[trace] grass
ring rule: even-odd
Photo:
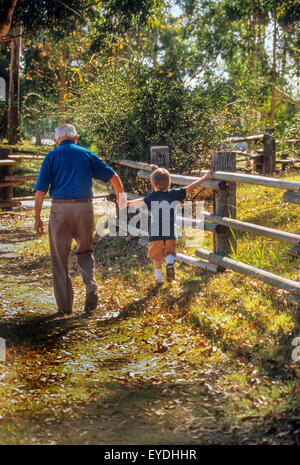
[[[32,211],[0,213],[0,238],[6,249],[0,256],[0,337],[5,338],[7,346],[7,361],[0,364],[0,444],[294,444],[300,441],[298,424],[300,393],[299,362],[291,359],[293,338],[300,335],[299,311],[286,301],[286,293],[252,278],[228,271],[216,275],[201,272],[181,264],[176,264],[176,281],[158,288],[154,286],[153,269],[146,256],[146,250],[131,238],[95,238],[96,271],[101,300],[98,310],[90,318],[82,313],[85,293],[73,249],[70,260],[70,271],[75,291],[74,315],[66,318],[55,317],[56,306],[52,291],[51,270],[47,235],[39,239],[32,234]],[[237,218],[292,232],[299,232],[300,216],[299,208],[282,201],[282,191],[243,185],[238,187]],[[299,259],[287,255],[289,246],[239,232],[237,258],[299,282],[300,275]],[[212,248],[212,237],[206,232],[203,247]],[[185,241],[181,238],[178,249],[192,255],[193,249],[185,249]],[[48,211],[43,209],[43,218],[47,223]],[[291,175],[289,179],[299,180],[299,176]]]

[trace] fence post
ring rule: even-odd
[[[0,200],[5,201],[7,202],[5,203],[11,202],[13,197],[13,185],[10,186],[2,187],[2,189],[0,185]],[[0,182],[3,182],[5,176],[11,176],[13,172],[13,166],[0,166]],[[0,147],[0,160],[8,159],[8,155],[12,154],[12,149],[8,148]],[[1,207],[1,201],[0,203],[0,209]]]
[[[274,174],[275,167],[276,153],[276,142],[273,133],[274,133],[274,129],[265,129],[263,140],[263,174],[266,175],[270,175]]]
[[[219,216],[233,218],[231,219],[236,219],[236,183],[228,183],[227,188],[222,190],[214,190],[214,214]],[[236,251],[236,240],[231,230],[228,228],[223,232],[213,232],[214,253],[223,256],[230,254],[232,250]],[[236,154],[233,152],[214,152],[212,155],[212,169],[215,171],[225,171],[236,172]]]
[[[170,163],[169,156],[169,147],[167,146],[152,146],[150,149],[150,156],[151,164],[154,164],[160,167],[163,167],[167,169],[169,168],[169,161]]]
[[[288,164],[286,163],[282,163],[281,166],[281,171],[286,171],[288,167]],[[289,155],[288,153],[285,153],[281,154],[281,160],[287,160]],[[292,165],[291,166],[292,168]]]

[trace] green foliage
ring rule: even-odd
[[[70,30],[74,22],[74,18],[78,21],[83,21],[84,19],[83,15],[85,10],[91,3],[87,0],[69,0],[65,1],[57,0],[23,0],[17,2],[16,8],[14,13],[12,26],[19,23],[21,21],[26,31],[35,31],[47,28],[51,29],[56,28],[56,31],[63,37],[66,31]]]
[[[228,136],[262,132],[270,124],[271,104],[274,100],[277,138],[288,132],[291,121],[296,121],[298,96],[293,87],[299,68],[297,45],[299,41],[298,8],[296,1],[283,2],[264,0],[253,2],[249,0],[184,0],[176,2],[181,8],[177,17],[172,16],[172,2],[157,0],[147,0],[143,2],[110,0],[92,3],[72,1],[67,3],[46,1],[38,16],[39,0],[31,3],[31,13],[27,0],[18,6],[16,19],[24,15],[26,31],[34,26],[39,32],[24,39],[23,108],[22,112],[24,128],[47,125],[54,126],[59,121],[73,121],[81,131],[81,143],[92,146],[104,156],[112,158],[121,157],[149,160],[149,146],[156,144],[170,145],[172,169],[184,172],[196,171],[204,165],[218,142]],[[275,21],[277,25],[276,63],[272,57]]]
[[[171,167],[179,172],[190,172],[206,165],[210,158],[209,154],[214,142],[225,135],[227,118],[222,116],[224,101],[229,97],[216,86],[214,97],[212,93],[199,89],[191,90],[185,87],[184,83],[166,74],[162,68],[157,67],[155,72],[142,65],[129,66],[118,73],[112,71],[113,63],[110,59],[109,64],[95,63],[90,75],[86,75],[80,93],[70,104],[70,114],[74,122],[100,152],[111,159],[120,157],[148,161],[150,145],[168,145],[171,150]],[[89,134],[85,133],[85,127],[89,127]]]

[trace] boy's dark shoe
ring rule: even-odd
[[[96,309],[98,302],[98,294],[95,292],[91,292],[86,295],[86,297],[84,311],[88,313]]]
[[[167,264],[166,268],[167,276],[167,281],[169,281],[169,282],[174,280],[175,278],[175,269],[173,264]]]

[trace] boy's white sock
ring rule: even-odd
[[[174,256],[172,255],[168,255],[166,258],[166,264],[174,264]]]
[[[161,282],[162,282],[162,269],[155,269],[155,271],[156,281]]]

